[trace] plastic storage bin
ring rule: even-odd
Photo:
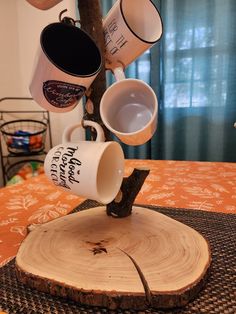
[[[30,155],[34,153],[38,153],[44,150],[45,144],[46,134],[47,128],[47,124],[41,121],[33,120],[27,119],[29,120],[15,120],[7,122],[1,125],[0,129],[6,144],[8,151],[13,154],[18,155]]]

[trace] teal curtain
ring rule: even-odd
[[[160,12],[163,22],[163,36],[157,44],[139,58],[126,69],[126,76],[140,78],[149,84],[157,94],[159,106],[158,123],[157,131],[151,140],[144,145],[135,147],[123,145],[126,158],[214,161],[236,161],[236,130],[233,125],[236,120],[236,6],[236,0],[153,0]],[[115,1],[102,0],[104,15]],[[113,83],[108,73],[108,83]]]

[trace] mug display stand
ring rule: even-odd
[[[21,245],[16,258],[16,270],[20,281],[38,290],[75,300],[83,304],[101,306],[111,309],[133,309],[142,310],[150,307],[157,308],[171,308],[183,306],[196,296],[206,281],[211,261],[211,254],[208,242],[204,237],[195,230],[177,221],[155,211],[146,208],[133,205],[135,198],[149,173],[149,169],[135,169],[129,177],[123,179],[121,189],[114,201],[106,206],[100,206],[59,218],[45,224],[38,226],[31,230]],[[104,54],[104,42],[101,11],[99,0],[78,0],[81,27],[94,38],[100,49]],[[86,107],[84,119],[96,121],[104,127],[106,139],[109,139],[109,133],[104,126],[99,115],[99,102],[106,88],[105,67],[91,85],[91,93],[87,96],[94,108]]]

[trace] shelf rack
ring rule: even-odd
[[[8,179],[7,175],[7,171],[15,165],[22,163],[23,165],[23,159],[27,163],[33,158],[34,161],[42,162],[44,158],[47,153],[48,149],[52,148],[52,141],[51,130],[50,115],[48,111],[44,110],[18,110],[11,109],[7,110],[0,110],[0,119],[1,127],[5,123],[15,122],[21,120],[28,119],[32,119],[40,123],[44,122],[46,126],[45,142],[42,150],[36,151],[28,151],[22,152],[20,151],[16,153],[8,150],[7,144],[5,140],[4,141],[4,136],[1,131],[1,137],[0,152],[1,158],[2,176],[3,184],[5,185]],[[16,107],[16,103],[20,101],[25,101],[33,108],[29,102],[30,100],[33,105],[33,98],[27,97],[5,97],[0,99],[0,104],[9,101],[14,101],[14,107]]]

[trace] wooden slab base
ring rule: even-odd
[[[195,230],[181,223],[155,211],[139,207],[133,207],[132,215],[122,219],[117,219],[106,215],[106,207],[98,207],[66,216],[40,226],[30,232],[20,247],[16,259],[16,267],[19,280],[24,283],[39,290],[78,301],[83,304],[107,307],[111,309],[121,308],[126,309],[144,309],[150,306],[157,308],[170,308],[184,305],[195,297],[204,284],[211,259],[209,246],[206,240]]]

